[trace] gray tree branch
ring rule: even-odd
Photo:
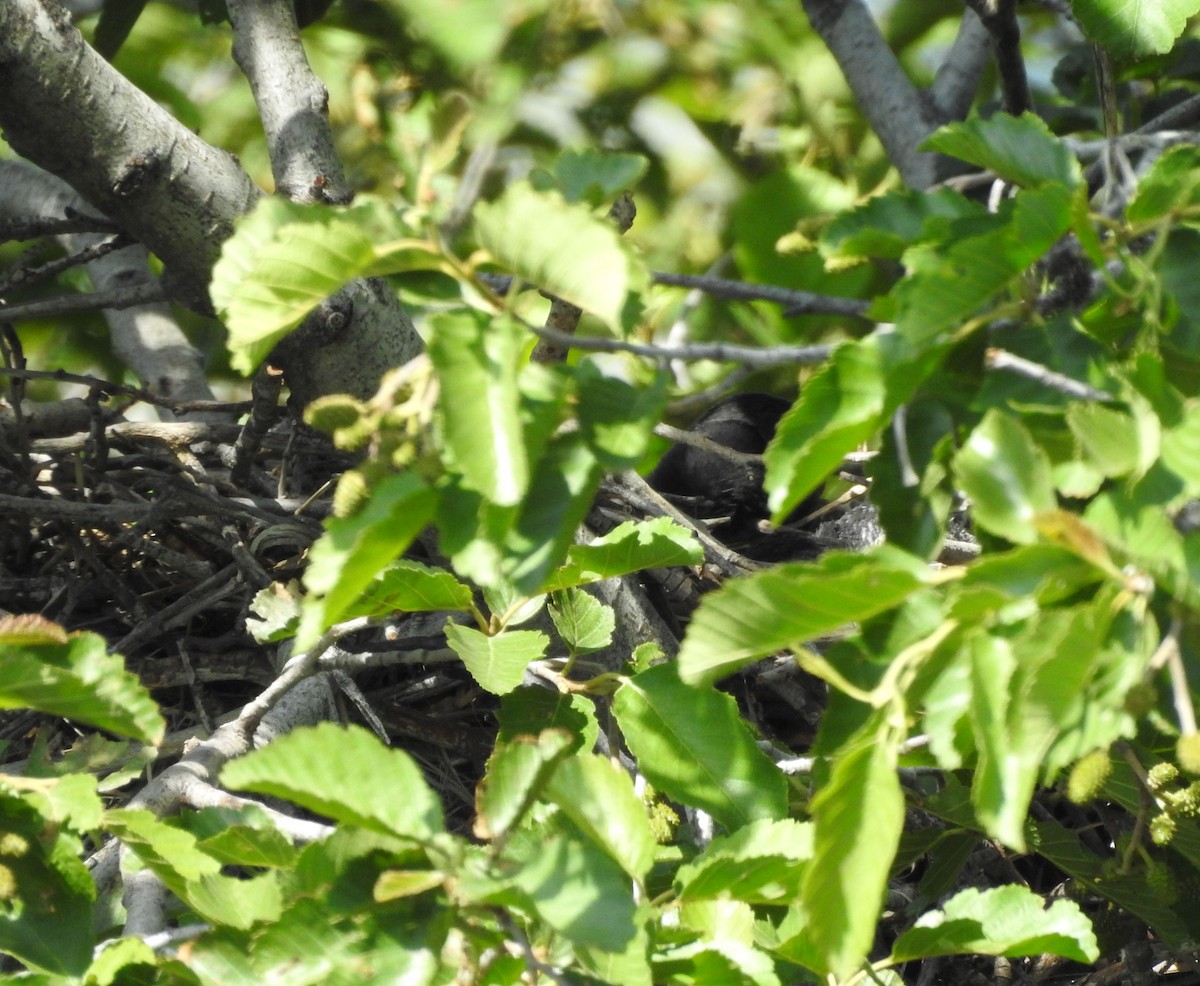
[[[862,111],[906,184],[914,188],[926,188],[937,180],[937,155],[916,150],[922,139],[943,123],[930,97],[914,86],[886,42],[866,4],[861,0],[801,0],[812,26],[835,57]]]
[[[248,210],[260,193],[233,156],[206,143],[123,77],[87,45],[63,8],[36,0],[5,0],[0,6],[0,126],[14,151],[67,182],[85,199],[162,259],[173,295],[192,308],[211,312],[208,290],[209,273],[235,217]]]
[[[277,191],[293,201],[347,203],[353,198],[335,150],[327,113],[328,92],[309,66],[300,38],[291,0],[230,0],[228,9],[234,32],[233,56],[250,84],[265,132]]]

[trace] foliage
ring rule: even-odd
[[[530,146],[539,166],[486,198],[454,237],[445,232],[472,152],[520,135],[513,107],[537,89],[524,52],[541,44],[626,73],[603,96],[614,105],[647,74],[699,120],[718,121],[737,103],[722,79],[751,51],[779,78],[814,36],[769,3],[747,5],[725,61],[710,37],[668,69],[639,64],[616,32],[588,46],[591,24],[557,22],[553,4],[475,2],[452,24],[443,4],[394,0],[376,12],[419,56],[429,87],[374,136],[389,153],[358,159],[378,190],[343,209],[263,200],[226,243],[211,283],[236,370],[249,373],[333,290],[361,276],[393,277],[417,308],[427,352],[389,375],[370,401],[333,397],[307,408],[307,421],[359,456],[298,584],[264,590],[256,604],[261,635],[316,659],[341,629],[384,623],[397,613],[452,612],[445,642],[482,690],[498,698],[499,733],[477,792],[472,833],[448,828],[438,794],[413,758],[358,727],[303,727],[222,767],[223,788],[286,801],[330,823],[322,838],[293,845],[266,810],[242,801],[165,816],[109,805],[87,773],[0,778],[0,945],[41,981],[310,982],[514,983],[551,975],[618,984],[864,982],[933,956],[1051,954],[1093,963],[1105,948],[1082,905],[1131,914],[1172,946],[1200,935],[1190,892],[1200,877],[1200,795],[1185,773],[1197,763],[1184,667],[1194,664],[1200,536],[1187,511],[1200,497],[1200,370],[1190,292],[1197,240],[1196,149],[1173,146],[1147,165],[1124,211],[1098,199],[1072,144],[1035,115],[978,114],[933,133],[924,146],[1006,183],[990,207],[955,189],[876,189],[869,149],[824,171],[792,154],[768,177],[743,181],[731,249],[744,273],[787,267],[783,284],[869,298],[874,327],[838,332],[832,357],[806,379],[764,457],[769,508],[779,523],[864,443],[877,452],[867,468],[887,543],[863,554],[837,551],[736,577],[704,596],[673,660],[641,650],[597,669],[586,658],[611,646],[620,618],[587,589],[647,569],[704,564],[692,532],[665,518],[630,520],[583,544],[575,540],[606,475],[648,465],[673,382],[662,364],[630,353],[548,365],[528,360],[549,294],[586,311],[585,330],[624,341],[672,310],[647,261],[672,241],[667,220],[642,242],[621,237],[605,213],[618,194],[646,186],[650,212],[685,209],[660,189],[683,180],[669,149],[642,156]],[[0,621],[0,706],[40,709],[145,745],[161,742],[164,724],[148,693],[92,635],[18,619]],[[806,772],[789,775],[720,682],[761,658],[784,653],[828,686],[829,698]],[[125,937],[79,859],[104,834],[126,847],[126,872],[149,871],[178,899],[180,926],[206,925],[170,955]],[[1180,37],[1194,4],[1075,4],[1082,26],[1119,61],[1161,54]],[[1067,897],[1046,908],[1040,891],[1016,884],[953,892],[970,848],[982,838],[1047,860],[1069,877]],[[1030,804],[1062,787],[1075,802],[1106,801],[1138,819],[1099,853],[1082,829]],[[829,336],[827,319],[790,328],[773,308],[739,305],[734,315],[763,346]],[[926,874],[891,938],[878,936],[891,876],[920,859]],[[954,514],[968,512],[981,553],[970,565],[935,566]],[[783,192],[794,196],[784,232],[808,245],[795,259],[779,253],[773,221],[748,212]],[[430,527],[447,565],[437,569],[404,556]],[[802,129],[830,157],[846,133],[823,134],[817,110]],[[113,4],[101,26],[116,47],[133,4]],[[643,40],[662,41],[671,25],[644,11]],[[915,813],[938,823],[924,843],[905,823]],[[719,83],[723,97],[705,106],[703,83]]]

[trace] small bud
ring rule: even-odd
[[[1170,762],[1161,762],[1152,766],[1147,773],[1147,785],[1152,793],[1159,793],[1175,782],[1179,776],[1179,771],[1176,765]]]
[[[1098,797],[1111,773],[1112,765],[1107,750],[1095,750],[1085,756],[1074,764],[1070,774],[1067,786],[1067,797],[1076,804],[1083,805]]]
[[[338,480],[333,499],[333,511],[335,516],[341,518],[350,516],[358,510],[366,499],[369,492],[367,482],[362,472],[355,470],[347,470]]]
[[[1170,844],[1176,832],[1176,821],[1170,814],[1165,812],[1157,815],[1150,821],[1149,830],[1152,841],[1157,845],[1164,846]]]

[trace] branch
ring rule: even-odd
[[[234,218],[248,210],[260,194],[234,157],[209,145],[134,86],[86,44],[62,7],[37,0],[6,0],[0,4],[0,75],[4,80],[4,97],[0,102],[0,127],[13,150],[70,184],[80,195],[162,259],[174,297],[200,311],[211,311],[207,290],[211,269]]]
[[[335,150],[328,118],[328,92],[310,68],[301,43],[292,0],[231,0],[227,5],[234,34],[233,57],[249,82],[264,128],[277,191],[294,201],[346,204],[354,198]]]
[[[533,325],[526,326],[538,336],[569,347],[591,352],[626,352],[663,361],[676,360],[711,360],[737,363],[750,367],[766,367],[797,364],[809,365],[828,361],[835,345],[787,346],[765,348],[718,343],[697,343],[678,346],[664,346],[593,337],[576,337]]]
[[[938,69],[929,93],[934,104],[946,120],[964,119],[969,112],[979,88],[981,77],[991,57],[991,46],[988,32],[974,11],[967,10],[960,24],[960,28],[949,53]]]
[[[82,312],[108,309],[117,310],[166,301],[166,288],[157,281],[125,287],[99,290],[86,294],[63,295],[41,300],[0,307],[0,317],[7,322],[37,318],[41,319]]]
[[[1006,112],[1016,116],[1033,109],[1033,104],[1022,54],[1020,48],[1020,29],[1016,14],[1016,0],[965,0],[968,6],[977,14],[992,39],[1003,96],[1003,104]]]
[[[941,124],[933,104],[914,86],[886,42],[866,4],[861,0],[802,0],[802,5],[813,27],[834,56],[871,127],[883,144],[889,158],[909,188],[925,189],[937,180],[937,155],[915,150],[923,139]]]
[[[150,392],[184,400],[211,400],[213,395],[205,374],[202,354],[191,344],[166,305],[161,303],[162,286],[150,271],[148,251],[140,244],[128,245],[117,253],[97,253],[111,239],[101,233],[61,235],[60,239],[68,251],[80,254],[97,292],[145,290],[146,302],[123,307],[113,306],[104,308],[114,352],[137,376]],[[68,184],[37,168],[17,162],[0,162],[0,213],[16,217],[67,217],[86,209],[86,204]],[[216,412],[200,412],[198,419],[211,419]],[[11,319],[13,314],[11,307],[5,314]],[[89,296],[67,296],[78,300]]]
[[[758,285],[706,275],[693,275],[664,272],[651,272],[653,283],[696,289],[715,297],[730,300],[763,300],[786,306],[785,315],[814,314],[842,315],[864,319],[870,306],[868,301],[783,288],[770,285]]]

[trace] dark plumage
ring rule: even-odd
[[[680,443],[668,450],[647,478],[649,484],[672,500],[685,512],[698,519],[712,521],[715,533],[730,546],[754,549],[764,538],[757,524],[768,516],[766,497],[762,487],[764,472],[762,463],[737,463],[705,450]],[[692,430],[728,448],[747,453],[761,454],[774,435],[778,422],[792,404],[770,394],[752,392],[735,395],[714,405],[692,425]],[[803,517],[821,503],[815,495],[804,502],[792,516]]]

